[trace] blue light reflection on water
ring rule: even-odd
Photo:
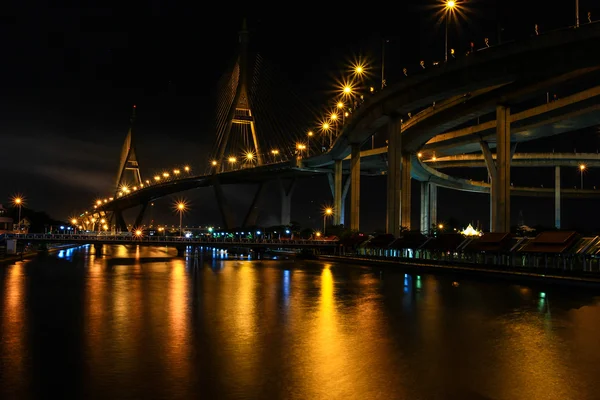
[[[62,259],[66,259],[70,260],[72,257],[73,253],[75,249],[76,248],[72,247],[70,248],[58,250],[57,257]]]
[[[412,287],[412,278],[410,275],[406,274],[404,276],[404,293],[408,293],[411,291]]]
[[[283,292],[285,304],[288,305],[289,301],[290,287],[290,271],[288,270],[284,270],[283,273]]]

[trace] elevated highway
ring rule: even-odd
[[[600,153],[515,153],[512,158],[511,163],[511,167],[523,167],[527,168],[536,167],[572,167],[577,168],[581,165],[588,167],[600,167]],[[485,160],[483,154],[466,154],[451,156],[439,157],[422,160],[428,165],[436,169],[453,168],[486,168]],[[497,157],[493,155],[494,161]]]
[[[459,125],[491,113],[499,103],[509,104],[536,96],[545,97],[549,88],[555,88],[565,84],[571,85],[581,79],[595,80],[600,69],[600,61],[597,56],[597,44],[600,37],[600,24],[596,23],[577,29],[566,29],[532,37],[522,41],[487,49],[470,56],[427,69],[415,75],[410,75],[403,81],[389,87],[368,99],[352,116],[328,153],[308,160],[305,165],[317,167],[330,164],[337,159],[342,159],[350,154],[352,145],[363,143],[389,123],[392,117],[407,119],[406,115],[431,107],[420,118],[419,123],[414,122],[402,130],[403,150],[409,152],[417,152],[431,139]]]

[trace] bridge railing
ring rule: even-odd
[[[44,241],[79,242],[109,242],[134,244],[137,243],[154,243],[161,244],[166,243],[181,244],[234,244],[242,246],[252,244],[276,244],[284,247],[287,245],[332,245],[337,243],[336,241],[319,239],[264,239],[260,238],[256,239],[222,238],[217,239],[209,237],[193,238],[165,236],[149,236],[143,237],[120,235],[89,235],[67,234],[11,234],[6,237],[21,240]]]

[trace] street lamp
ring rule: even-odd
[[[18,229],[19,235],[21,232],[21,213],[22,205],[24,204],[24,200],[22,196],[16,195],[18,196],[13,197],[12,201],[14,206],[18,207]]]
[[[333,209],[330,207],[328,207],[324,209],[323,216],[323,234],[327,233],[326,232],[326,220],[329,216],[333,215]]]
[[[179,201],[176,205],[176,208],[179,213],[180,217],[179,225],[180,237],[183,236],[182,233],[182,217],[183,213],[186,209],[186,205],[183,201]]]
[[[74,227],[74,234],[78,233],[77,232],[77,224],[78,222],[76,218],[72,218],[70,222],[71,222],[71,223]]]
[[[232,156],[228,158],[228,160],[231,165],[231,169],[233,170],[236,162],[237,162],[237,158]]]
[[[456,2],[453,0],[448,0],[445,4],[445,62],[447,62],[448,58],[448,17],[449,19],[451,13],[454,9],[456,6]]]
[[[583,189],[583,175],[584,171],[586,168],[585,164],[580,164],[579,169],[580,169],[580,173],[581,185],[580,189]]]

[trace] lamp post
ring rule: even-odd
[[[580,26],[579,19],[579,0],[576,0],[576,27],[578,27]]]
[[[21,232],[21,210],[23,203],[23,198],[19,196],[18,196],[13,199],[13,204],[18,207],[18,229],[19,235]]]
[[[449,19],[450,14],[456,5],[456,2],[452,0],[448,0],[445,4],[445,62],[447,62],[448,58],[448,17]]]
[[[22,201],[20,198],[16,198],[15,201],[15,202],[19,208],[19,223],[18,227],[19,231],[19,235],[21,232],[21,206],[23,202]]]
[[[70,221],[73,226],[74,230],[74,234],[78,233],[77,232],[77,221],[78,223],[77,219],[73,218],[74,219],[70,219],[72,220]]]
[[[580,176],[581,184],[580,189],[583,189],[583,174],[586,167],[584,164],[580,164],[579,168],[580,170]]]
[[[182,236],[182,215],[186,208],[186,206],[184,202],[178,202],[177,205],[177,209],[179,213],[180,217],[179,225],[179,229],[180,237]]]
[[[326,232],[326,221],[327,217],[332,215],[333,213],[333,209],[328,207],[329,208],[325,208],[323,216],[324,216],[323,221],[323,234],[327,233]]]

